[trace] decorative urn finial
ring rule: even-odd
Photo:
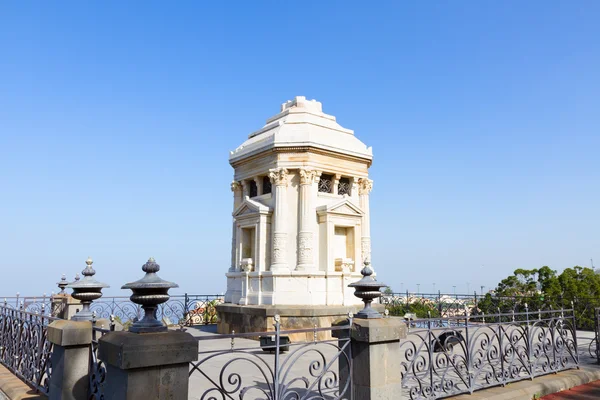
[[[66,279],[66,275],[64,274],[63,274],[60,281],[58,282],[57,283],[58,288],[59,286],[60,292],[59,291],[58,295],[65,295],[65,288],[67,287],[68,283]]]
[[[73,289],[72,297],[80,301],[82,305],[82,309],[70,319],[77,321],[92,321],[93,317],[90,306],[93,301],[98,299],[102,296],[101,289],[110,287],[109,285],[100,282],[95,279],[94,276],[96,272],[92,267],[93,261],[89,256],[86,262],[86,268],[82,271],[83,279],[79,280],[79,274],[76,275],[75,280],[65,287]]]
[[[371,307],[371,302],[382,295],[380,288],[387,287],[385,283],[378,282],[371,276],[374,272],[370,265],[370,261],[366,260],[364,262],[364,267],[361,271],[363,278],[357,282],[347,285],[350,287],[354,287],[355,289],[354,295],[364,301],[365,307],[354,316],[357,318],[369,319],[376,318],[382,318],[381,314]]]
[[[142,266],[142,270],[147,274],[140,280],[123,285],[121,289],[131,289],[133,293],[130,297],[131,301],[142,306],[145,313],[144,318],[136,322],[129,328],[129,332],[140,333],[150,333],[167,331],[167,327],[155,318],[155,313],[158,306],[167,301],[170,297],[168,293],[169,289],[179,287],[177,284],[163,280],[156,273],[160,270],[160,266],[155,261],[152,257]]]

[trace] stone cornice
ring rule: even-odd
[[[263,149],[242,159],[234,159],[230,160],[230,164],[234,169],[245,164],[266,156],[269,154],[286,153],[310,153],[331,156],[339,159],[367,164],[367,168],[372,165],[372,158],[364,158],[330,150],[326,150],[310,146],[293,146],[289,147],[278,147],[266,149]]]

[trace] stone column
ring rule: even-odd
[[[314,220],[315,218],[314,212],[313,197],[313,185],[316,175],[315,171],[308,169],[300,169],[299,206],[298,248],[298,257],[296,270],[301,271],[311,271],[315,270],[313,254],[314,239],[313,238],[315,226]]]
[[[158,333],[139,334],[128,332],[110,332],[99,339],[99,358],[105,363],[107,370],[104,388],[105,400],[131,400],[188,399],[190,362],[198,359],[198,342],[189,333],[178,331],[170,331]],[[84,396],[77,399],[88,398]]]
[[[244,180],[241,182],[242,188],[242,198],[245,199],[246,197],[250,197],[250,184],[248,180]]]
[[[47,331],[48,339],[54,345],[51,357],[52,373],[50,380],[50,400],[75,400],[88,398],[89,382],[90,350],[92,338],[92,323],[88,321],[57,320],[50,324]]]
[[[355,400],[396,399],[400,397],[401,391],[401,357],[400,340],[407,337],[407,325],[401,318],[360,319],[355,317],[350,332],[346,330],[333,331],[332,335],[339,338],[341,347],[349,334],[351,340],[352,368],[349,367],[345,359],[341,356],[339,365],[340,387],[345,385],[349,378],[350,371],[352,371],[352,388]],[[348,324],[348,319],[335,322],[334,326]],[[347,398],[351,398],[348,393]]]
[[[370,227],[370,221],[369,198],[373,185],[373,181],[367,178],[360,178],[358,182],[359,190],[359,205],[364,212],[362,230],[361,228],[362,233],[361,244],[362,261],[370,260],[371,250]]]
[[[262,195],[263,193],[263,182],[262,177],[255,177],[254,180],[255,184],[256,182],[257,191],[257,195]]]
[[[275,187],[275,205],[273,234],[272,247],[272,259],[271,272],[290,271],[287,262],[287,232],[286,228],[287,212],[287,203],[286,199],[287,195],[287,188],[289,179],[288,170],[284,168],[271,169],[269,176],[272,183]]]
[[[235,272],[237,268],[236,261],[237,242],[236,237],[237,234],[236,229],[236,222],[233,218],[232,235],[231,263],[229,270],[231,272]],[[239,182],[233,181],[231,184],[231,190],[233,193],[234,202],[233,203],[233,210],[235,211],[241,205],[242,201],[242,187]]]
[[[338,194],[339,186],[339,182],[341,178],[341,174],[335,174],[333,178],[332,193],[332,194]]]
[[[241,297],[239,301],[238,300],[238,305],[248,305],[248,292],[249,278],[248,276],[249,272],[242,269],[241,274],[241,285],[242,283],[241,292]]]

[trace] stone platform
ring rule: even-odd
[[[274,331],[275,320],[273,316],[280,315],[281,330],[306,329],[317,327],[322,328],[330,328],[334,321],[347,316],[349,312],[356,313],[362,309],[364,305],[307,306],[303,305],[276,306],[268,305],[254,305],[242,306],[229,303],[216,306],[218,317],[217,332],[221,334],[230,334],[233,330],[237,333],[244,333]],[[313,332],[302,333],[289,335],[291,342],[309,341],[313,340]],[[318,340],[331,339],[331,331],[318,332]],[[385,306],[380,304],[372,304],[373,308],[383,313]]]

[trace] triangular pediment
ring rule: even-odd
[[[261,213],[264,214],[268,213],[272,210],[263,204],[253,200],[251,200],[247,195],[244,200],[240,206],[233,212],[233,216],[236,217],[244,215]]]
[[[319,207],[317,210],[320,213],[329,213],[342,214],[347,215],[360,216],[364,215],[364,211],[359,207],[352,202],[349,198],[346,198],[341,201],[336,203]]]

